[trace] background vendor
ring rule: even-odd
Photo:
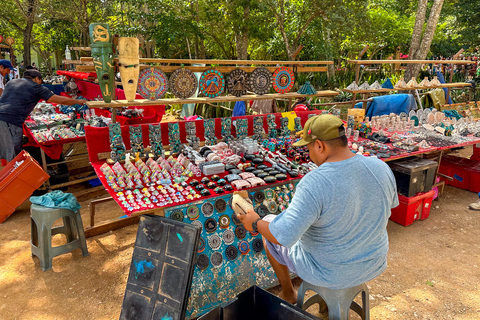
[[[4,81],[5,83],[4,77],[10,73],[11,70],[16,71],[9,60],[4,59],[0,59],[0,96],[1,96],[4,90]]]
[[[297,185],[295,194],[289,207],[279,215],[267,215],[263,220],[252,210],[238,217],[247,230],[261,233],[264,239],[267,256],[276,274],[282,289],[280,297],[291,303],[296,303],[297,296],[288,273],[294,272],[305,281],[314,285],[335,289],[350,288],[371,280],[382,273],[387,265],[388,238],[386,228],[392,208],[398,206],[398,200],[395,179],[387,164],[376,158],[355,155],[349,150],[342,120],[332,115],[321,115],[310,118],[305,125],[302,139],[293,146],[307,146],[311,160],[320,167],[306,174]]]
[[[82,104],[86,103],[86,100],[79,100],[56,95],[42,85],[42,76],[39,71],[31,69],[24,72],[24,78],[11,80],[7,84],[3,93],[0,97],[0,159],[5,159],[9,162],[22,150],[23,124],[37,103],[42,99],[48,102],[66,105]]]

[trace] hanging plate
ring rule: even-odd
[[[138,92],[143,98],[153,100],[157,99],[161,99],[165,94],[168,89],[168,82],[167,77],[164,72],[159,69],[151,67],[151,68],[145,70],[140,74],[138,84]]]
[[[260,67],[260,68],[255,69],[250,76],[249,81],[249,88],[255,93],[261,95],[265,94],[269,92],[271,87],[272,87],[272,75],[268,69],[264,67]]]
[[[186,99],[194,95],[196,91],[198,86],[197,79],[193,72],[188,69],[182,68],[176,70],[171,74],[169,83],[170,89],[174,96],[181,99]]]
[[[295,81],[295,77],[294,74],[290,68],[284,66],[275,70],[273,74],[273,86],[275,91],[279,93],[284,94],[290,91],[291,90],[293,86]]]
[[[207,97],[213,98],[219,96],[224,91],[225,85],[225,80],[223,74],[218,71],[213,69],[209,69],[202,73],[200,80],[200,91]]]
[[[239,97],[246,94],[247,91],[248,75],[246,72],[240,69],[237,69],[232,71],[229,75],[227,80],[228,90],[231,94],[236,96]]]

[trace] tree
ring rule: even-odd
[[[428,0],[419,0],[416,19],[410,46],[409,57],[412,60],[425,60],[429,51],[441,12],[444,0],[434,0],[431,8],[429,17],[424,32],[423,30],[427,8]],[[413,77],[417,77],[421,68],[421,64],[410,64],[407,69],[405,80],[407,81]]]

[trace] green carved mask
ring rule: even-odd
[[[114,69],[113,52],[109,28],[108,24],[100,23],[92,23],[89,27],[89,31],[91,43],[91,49],[93,61],[100,87],[103,96],[104,102],[108,103],[112,101],[112,96],[115,100],[115,86]]]

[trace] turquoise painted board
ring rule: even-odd
[[[231,194],[229,194],[171,208],[165,210],[165,216],[177,220],[193,224],[202,228],[201,236],[186,315],[187,319],[197,317],[231,299],[241,292],[254,285],[264,288],[268,288],[278,284],[277,279],[271,267],[264,250],[261,235],[248,232],[240,225],[236,224],[232,215],[233,211],[230,205]],[[277,214],[285,209],[293,196],[297,180],[273,187],[267,186],[249,190],[249,194],[254,204],[256,212],[261,216],[272,213]]]

